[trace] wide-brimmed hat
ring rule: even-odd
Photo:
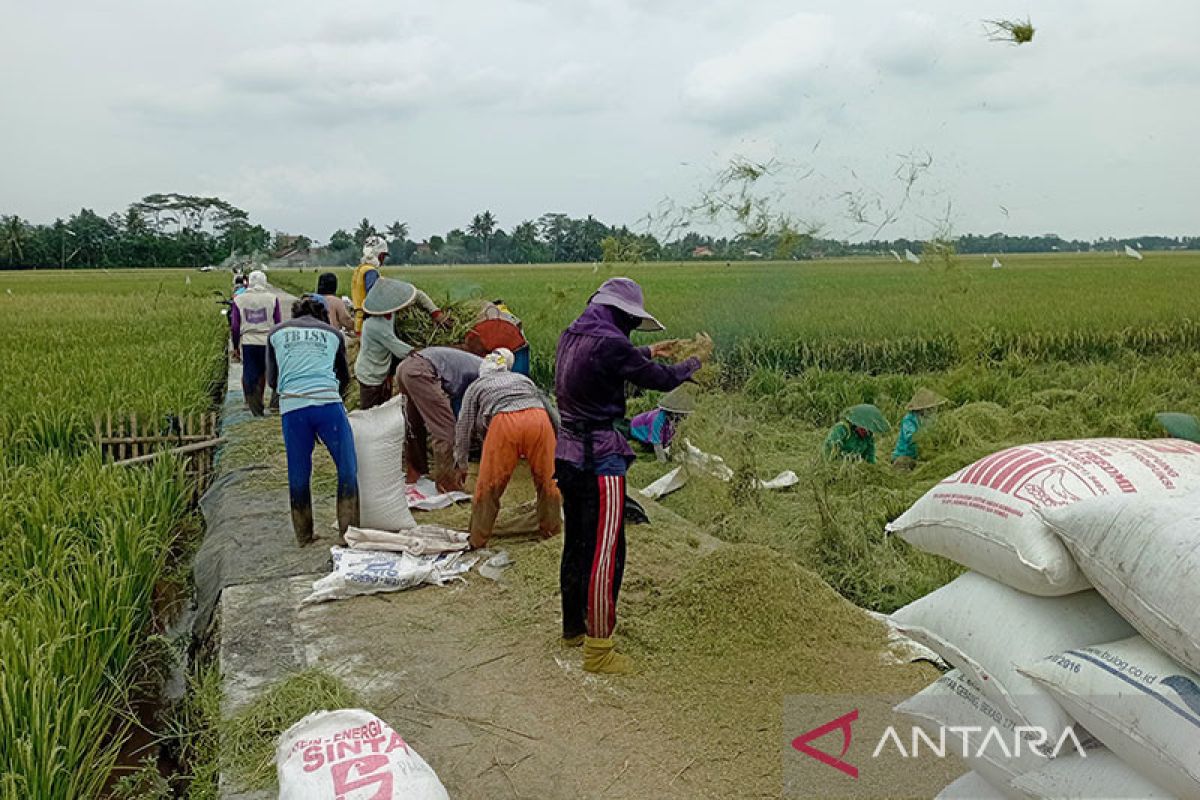
[[[860,404],[848,408],[844,413],[845,418],[856,427],[864,428],[875,433],[884,433],[890,430],[890,425],[880,410],[872,404]]]
[[[907,411],[918,411],[933,408],[949,402],[947,398],[941,396],[929,389],[923,387],[918,389],[906,407]]]
[[[686,384],[678,387],[662,396],[658,402],[658,407],[666,411],[681,414],[689,414],[694,411],[696,402],[693,391]]]
[[[1170,437],[1200,443],[1200,423],[1194,415],[1174,412],[1163,412],[1155,415],[1155,419],[1164,427]]]
[[[642,288],[634,281],[626,277],[616,277],[606,280],[589,299],[589,304],[598,304],[613,307],[642,320],[637,329],[643,331],[660,331],[666,328],[645,309]]]
[[[379,315],[390,313],[401,309],[412,303],[416,296],[416,289],[412,284],[392,278],[380,277],[376,281],[366,296],[363,303],[363,311],[368,314]]]

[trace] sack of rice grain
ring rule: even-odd
[[[1039,769],[1051,760],[1041,752],[1045,746],[1038,743],[1042,737],[1027,733],[1016,733],[1020,722],[1004,715],[1003,711],[992,705],[977,686],[957,670],[952,670],[916,695],[897,706],[894,711],[910,720],[934,742],[946,741],[948,751],[959,757],[990,787],[1004,796],[1014,798],[1021,797],[1009,785],[1015,777]],[[1060,753],[1070,752],[1075,746],[1073,740],[1063,745]],[[1084,736],[1081,732],[1078,737],[1082,746]]]
[[[1200,676],[1183,668],[1138,635],[1106,644],[1073,649],[1021,668],[1052,695],[1068,713],[1117,756],[1145,778],[1181,797],[1200,797]],[[1111,796],[1131,797],[1143,795],[1124,794]]]
[[[367,410],[355,410],[348,415],[352,428],[357,459],[360,513],[360,527],[383,531],[397,531],[415,527],[416,523],[411,513],[407,500],[403,459],[405,440],[404,396],[397,396],[383,404]]]
[[[976,772],[972,771],[965,774],[946,787],[936,796],[933,800],[1005,800],[1006,794],[994,787]]]
[[[941,555],[1022,591],[1045,596],[1059,596],[1086,589],[1089,584],[1063,543],[1049,530],[1035,511],[1069,509],[1081,500],[1104,495],[1160,496],[1200,487],[1200,445],[1177,439],[1138,440],[1093,439],[1024,445],[1003,450],[962,469],[935,486],[887,528],[921,550]]]
[[[1177,796],[1160,788],[1135,772],[1112,753],[1102,748],[1087,750],[1086,757],[1073,753],[1052,760],[1041,768],[1017,777],[1010,784],[1020,797],[1034,800],[1066,798],[1085,798],[1089,800],[1170,800]],[[1182,798],[1196,795],[1177,795]]]
[[[1200,530],[1200,493],[1165,498],[1134,495],[1096,498],[1066,510],[1048,510],[1042,513],[1048,527],[1062,539],[1094,586],[1146,639],[1186,667],[1200,673]]]
[[[1123,638],[1134,631],[1094,590],[1057,598],[1045,598],[1023,593],[976,573],[966,573],[942,588],[896,611],[891,618],[898,632],[931,649],[980,687],[984,695],[1006,715],[1022,725],[1041,727],[1055,740],[1074,721],[1040,685],[1017,670],[1017,665],[1032,664],[1046,657],[1070,649]]]
[[[282,734],[277,747],[276,760],[280,800],[327,800],[331,798],[371,798],[378,800],[449,800],[449,796],[433,769],[385,722],[369,712],[361,709],[343,709],[335,711],[320,711],[306,716]]]

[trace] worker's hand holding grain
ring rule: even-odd
[[[682,342],[678,339],[670,339],[653,343],[649,346],[650,350],[650,356],[653,358],[662,358],[674,360],[677,358],[678,351]]]

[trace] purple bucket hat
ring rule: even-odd
[[[666,329],[659,321],[645,310],[642,288],[634,281],[626,277],[616,277],[606,280],[589,299],[589,304],[598,304],[613,307],[642,320],[637,330],[649,332]]]

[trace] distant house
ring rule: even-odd
[[[421,241],[416,247],[415,253],[422,255],[433,255],[433,250],[427,241]]]
[[[691,254],[693,258],[701,258],[712,257],[714,253],[710,246],[701,245],[694,248]]]
[[[762,258],[762,253],[756,250],[751,249],[751,250],[746,251],[745,255],[750,258]]]

